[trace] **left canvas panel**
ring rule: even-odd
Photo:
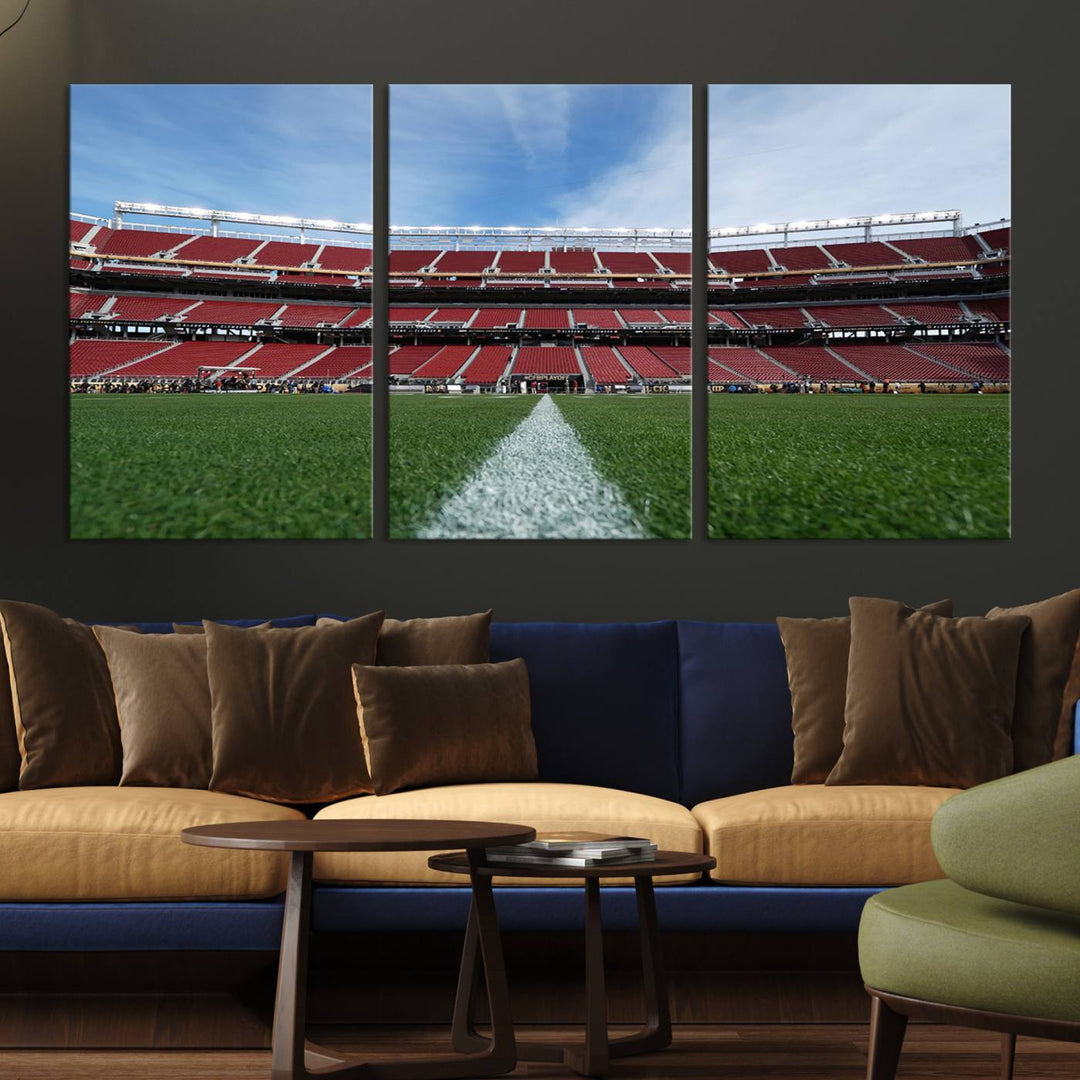
[[[371,533],[371,88],[345,85],[75,85],[71,87],[70,160],[70,536],[74,539],[365,539]]]

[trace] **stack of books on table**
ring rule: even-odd
[[[654,861],[657,846],[646,838],[607,835],[587,832],[571,832],[559,834],[541,834],[533,841],[517,845],[495,847],[486,849],[486,859],[489,864],[569,867],[591,867]]]

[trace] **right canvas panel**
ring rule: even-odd
[[[1008,538],[1010,527],[1010,90],[1002,85],[714,85],[709,97],[709,535],[714,538]]]

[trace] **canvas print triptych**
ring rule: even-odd
[[[1010,534],[1010,146],[1008,86],[715,85],[710,88],[708,146],[693,144],[689,85],[463,85],[390,87],[389,236],[372,231],[372,92],[370,86],[84,85],[71,87],[70,340],[70,535],[77,539],[363,539],[372,536],[372,392],[388,395],[388,491],[382,491],[390,539],[690,539],[694,394],[707,395],[708,536],[713,539],[1005,538]],[[388,355],[372,356],[374,247],[389,243]],[[707,341],[691,340],[694,244],[706,257]],[[690,222],[694,168],[707,160],[709,229],[695,238]]]

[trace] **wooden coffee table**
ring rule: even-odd
[[[184,842],[211,847],[291,852],[280,954],[272,1040],[271,1080],[300,1080],[329,1075],[356,1080],[451,1080],[502,1075],[513,1070],[517,1060],[502,951],[490,875],[482,871],[484,847],[526,842],[536,837],[534,829],[521,825],[475,821],[383,819],[359,820],[256,822],[201,826],[185,829],[181,835]],[[492,1038],[476,1048],[456,1055],[386,1063],[366,1063],[351,1057],[333,1055],[305,1041],[308,946],[313,852],[445,851],[465,847],[461,872],[470,875],[473,893],[469,925],[475,966],[475,947],[478,939],[492,1020]]]
[[[469,919],[453,1018],[452,1045],[457,1051],[475,1054],[493,1042],[479,1035],[475,1026],[475,1005],[480,976],[477,953],[483,951],[483,916],[476,902],[476,879],[493,877],[574,879],[583,881],[585,889],[586,1006],[584,1045],[563,1047],[519,1042],[517,1055],[521,1060],[562,1062],[579,1074],[596,1077],[606,1074],[610,1059],[655,1051],[671,1043],[670,1009],[661,952],[653,879],[660,876],[705,872],[716,865],[711,856],[671,851],[658,851],[654,861],[582,868],[527,865],[482,865],[472,853],[440,854],[427,860],[432,869],[458,874],[469,874],[474,882],[474,897]],[[634,878],[637,902],[647,1020],[640,1032],[610,1040],[608,1033],[600,893],[601,878]]]

